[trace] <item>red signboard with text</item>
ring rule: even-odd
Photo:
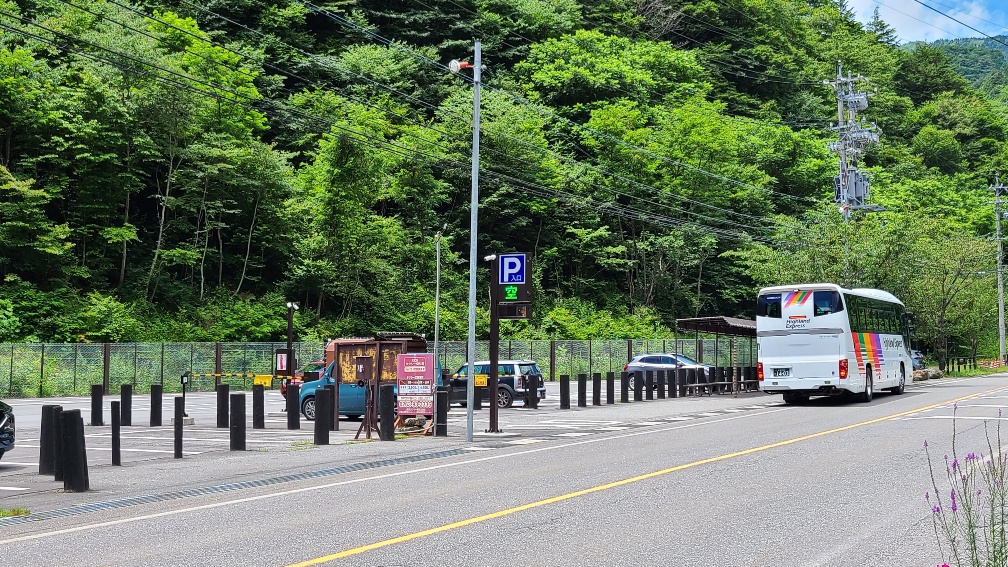
[[[400,416],[415,416],[420,415],[431,416],[434,412],[434,396],[435,390],[434,373],[435,367],[433,354],[427,353],[411,353],[397,355],[397,375],[398,393],[397,411]]]

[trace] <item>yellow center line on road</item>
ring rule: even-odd
[[[298,563],[291,564],[286,567],[309,567],[356,555],[482,522],[515,514],[520,512],[561,502],[582,496],[704,465],[748,455],[858,428],[941,407],[1008,389],[1008,387],[1001,387],[957,398],[952,400],[819,432],[688,463],[549,498],[432,528],[354,548]]]

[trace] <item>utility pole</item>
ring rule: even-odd
[[[870,185],[868,178],[859,168],[859,160],[868,145],[878,143],[879,137],[877,125],[863,126],[858,122],[857,112],[865,110],[868,106],[868,93],[863,91],[854,92],[854,84],[868,81],[862,75],[843,77],[842,64],[838,62],[837,78],[833,81],[823,81],[835,89],[838,106],[838,124],[831,128],[838,132],[838,140],[829,144],[829,151],[839,156],[839,172],[834,178],[835,202],[839,204],[848,230],[846,241],[845,272],[846,284],[851,286],[850,266],[849,221],[854,210],[863,210],[867,212],[876,212],[884,210],[880,205],[871,204]]]
[[[449,69],[456,74],[461,68],[472,68],[474,89],[473,104],[473,130],[471,184],[470,245],[470,262],[468,308],[467,379],[467,418],[466,441],[473,441],[473,411],[475,395],[474,357],[476,348],[475,335],[476,305],[477,238],[478,212],[479,147],[480,135],[480,102],[481,64],[481,42],[476,39],[474,49],[474,62],[471,64],[454,60],[450,62]],[[493,396],[490,403],[495,403]]]
[[[995,217],[997,248],[997,269],[998,305],[999,359],[999,365],[1006,364],[1005,325],[1004,297],[1002,267],[1003,250],[1002,248],[1001,225],[1000,195],[1006,187],[1000,183],[999,176],[996,176],[995,184],[989,187],[995,194]]]

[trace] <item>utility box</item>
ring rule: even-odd
[[[396,382],[397,376],[397,355],[408,353],[422,353],[427,351],[427,342],[424,337],[410,333],[382,333],[371,337],[335,339],[326,344],[325,361],[327,367],[332,361],[337,361],[334,371],[334,378],[337,382],[354,384],[358,382],[358,363],[360,356],[371,359],[371,371],[379,384]]]

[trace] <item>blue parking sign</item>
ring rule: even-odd
[[[515,284],[524,285],[526,282],[525,267],[526,269],[526,254],[502,254],[499,258],[499,284]]]

